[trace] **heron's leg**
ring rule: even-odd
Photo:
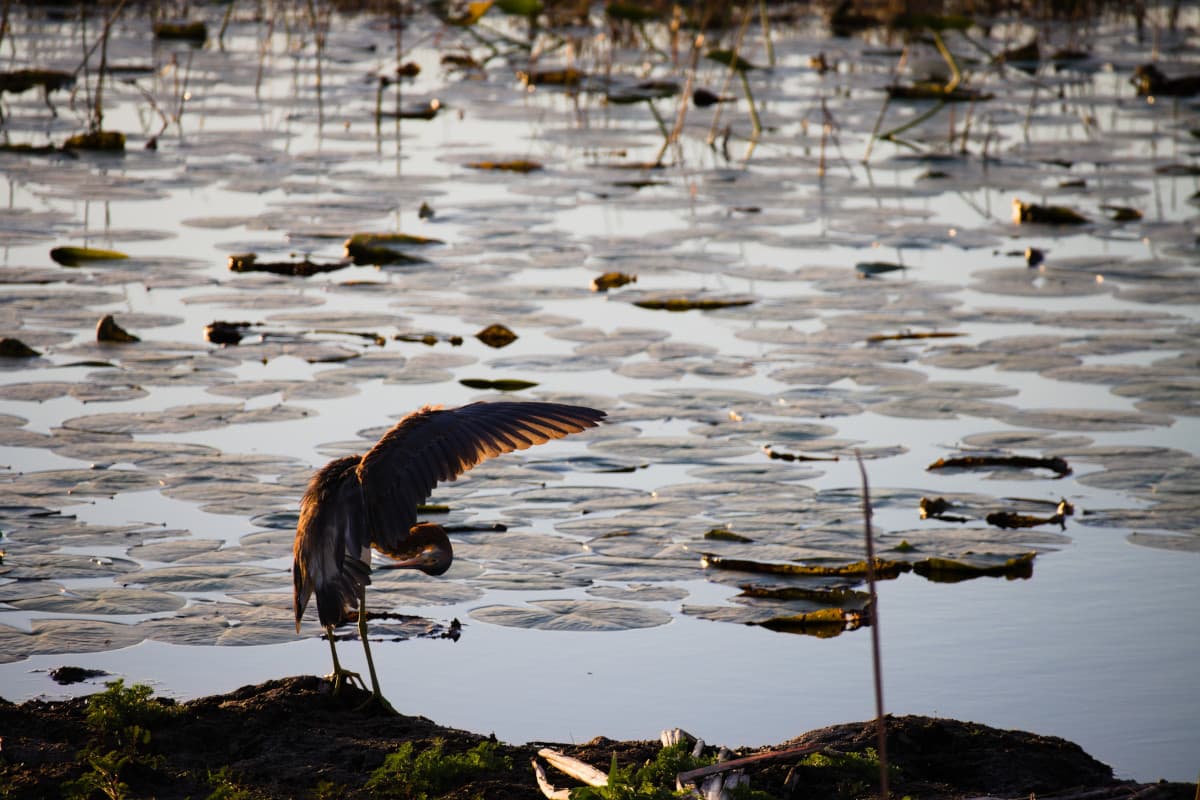
[[[342,668],[336,652],[334,626],[329,624],[326,628],[326,637],[330,644],[333,663],[333,672],[326,678],[333,681],[334,685],[333,692],[336,696],[347,682],[353,683],[357,681],[358,685],[365,690],[365,685],[358,673]]]
[[[372,697],[368,704],[372,703],[376,704],[387,713],[396,714],[398,713],[383,696],[379,687],[379,683],[369,645],[367,625],[367,612],[365,594],[365,587],[359,588],[358,630],[366,658],[372,686]]]

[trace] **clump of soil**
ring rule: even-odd
[[[441,726],[424,717],[390,716],[360,706],[370,695],[351,688],[334,697],[329,682],[317,677],[291,677],[183,703],[153,697],[147,702],[158,706],[139,756],[121,766],[128,796],[167,798],[230,796],[250,798],[371,797],[381,795],[365,786],[371,775],[407,742],[418,753],[441,741],[446,753],[466,753],[489,737]],[[907,716],[888,718],[892,794],[932,800],[970,796],[1110,799],[1190,800],[1196,788],[1181,783],[1141,785],[1115,780],[1111,769],[1063,739],[945,719]],[[87,697],[53,702],[33,700],[17,705],[0,699],[0,786],[9,798],[59,797],[62,787],[95,769],[81,751],[101,752],[94,718],[89,726]],[[873,722],[838,725],[813,731],[780,746],[817,743],[835,756],[825,765],[775,762],[751,772],[751,787],[779,798],[851,798],[877,794],[877,774],[868,767],[877,741]],[[487,769],[438,796],[498,800],[540,797],[530,764],[541,744],[514,746],[495,742],[497,751],[511,760],[511,769]],[[597,739],[582,745],[552,745],[557,749],[606,770],[615,758],[621,767],[639,766],[653,759],[661,747],[658,742]],[[560,786],[572,786],[570,779],[551,771],[551,780]]]

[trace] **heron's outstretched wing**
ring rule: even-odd
[[[488,458],[563,437],[595,426],[605,416],[605,412],[587,407],[543,402],[480,402],[453,409],[423,408],[403,418],[363,457],[358,470],[365,499],[373,544],[385,554],[400,548],[417,518],[417,507],[440,481],[451,480]]]
[[[294,550],[293,576],[295,621],[299,632],[303,613],[312,594],[316,593],[319,620],[323,626],[342,624],[347,608],[356,608],[360,591],[370,583],[370,566],[364,559],[364,551],[369,554],[369,539],[365,507],[357,475],[360,457],[356,455],[335,459],[313,476],[302,499]]]

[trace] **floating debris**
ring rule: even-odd
[[[831,456],[811,456],[795,453],[784,452],[773,449],[769,444],[762,448],[764,453],[771,459],[780,460],[789,462],[806,461],[840,461],[839,457],[835,455]]]
[[[506,346],[517,340],[518,336],[512,330],[499,323],[490,325],[476,333],[475,337],[486,345],[490,347],[498,349]]]
[[[69,685],[100,677],[104,677],[111,674],[103,670],[73,666],[63,666],[51,670],[49,674],[52,680],[60,685]]]
[[[256,253],[230,254],[228,261],[229,270],[235,272],[261,272],[279,275],[299,277],[308,277],[318,274],[340,270],[350,266],[352,262],[349,258],[323,264],[314,262],[307,257],[300,261],[258,262]]]
[[[605,292],[613,288],[618,288],[627,284],[637,282],[637,276],[617,271],[608,271],[593,279],[591,283],[591,290],[595,292]]]
[[[869,616],[863,612],[838,608],[829,608],[789,615],[778,616],[753,624],[778,632],[805,634],[823,638],[830,638],[847,631],[852,631],[869,624]]]
[[[526,71],[518,72],[518,77],[522,83],[528,86],[546,86],[575,87],[580,85],[586,77],[585,73],[573,67]]]
[[[999,54],[994,61],[998,63],[1012,64],[1025,71],[1034,72],[1040,59],[1040,52],[1038,40],[1034,38],[1026,44],[1011,48]]]
[[[727,299],[713,298],[662,297],[652,297],[634,301],[634,305],[651,310],[664,310],[674,312],[694,310],[715,310],[724,308],[746,306],[754,303],[754,299],[744,298],[731,298]]]
[[[859,610],[865,609],[870,599],[869,593],[846,588],[809,588],[793,586],[772,587],[753,585],[743,585],[739,597],[774,600],[783,602],[800,600],[819,603],[831,606],[839,606]]]
[[[1156,95],[1171,96],[1191,96],[1200,93],[1200,75],[1191,75],[1169,78],[1153,63],[1148,63],[1136,67],[1130,82],[1136,87],[1138,96],[1151,98]]]
[[[246,321],[233,322],[227,321],[215,321],[205,326],[205,338],[211,343],[225,345],[237,345],[248,332],[248,329],[254,327],[257,323]]]
[[[662,99],[676,96],[681,89],[677,82],[669,80],[645,80],[629,86],[623,86],[609,90],[605,97],[607,102],[619,105],[625,105]]]
[[[380,111],[378,116],[396,119],[405,119],[430,120],[434,119],[443,107],[439,99],[433,98],[426,102],[394,111]]]
[[[101,318],[97,324],[96,331],[96,338],[98,342],[119,343],[132,343],[141,341],[139,337],[128,332],[115,321],[113,315],[109,314]]]
[[[440,62],[442,65],[456,69],[469,70],[482,70],[482,65],[473,57],[468,53],[448,53],[441,56]],[[473,3],[473,7],[482,3]]]
[[[712,568],[771,574],[819,577],[866,577],[869,565],[863,560],[837,565],[819,565],[756,561],[743,559],[727,558],[710,553],[701,553],[701,563],[704,568]],[[911,570],[913,566],[905,562],[877,558],[873,561],[876,579],[889,579]]]
[[[1056,457],[1037,457],[1014,455],[991,456],[985,455],[972,455],[948,458],[940,458],[926,467],[929,471],[947,468],[970,469],[984,469],[998,467],[1021,469],[1043,468],[1051,470],[1061,477],[1071,474],[1072,470],[1064,458]]]
[[[0,152],[17,154],[22,155],[45,156],[57,154],[64,152],[52,145],[46,145],[36,146],[25,143],[0,143]]]
[[[867,278],[895,271],[902,271],[907,269],[904,265],[890,262],[860,262],[855,265],[855,270],[861,278]]]
[[[437,239],[400,233],[355,233],[344,241],[345,254],[356,266],[370,265],[381,266],[402,263],[414,264],[429,263],[426,259],[408,254],[401,248],[422,247],[444,243]]]
[[[720,103],[736,101],[736,97],[719,95],[705,88],[701,87],[694,90],[692,96],[692,101],[695,106],[699,108],[706,108]]]
[[[208,38],[207,25],[202,21],[178,21],[176,22],[161,22],[154,25],[153,30],[156,39],[167,41],[184,41],[201,46]]]
[[[869,343],[875,343],[887,341],[913,340],[943,338],[951,338],[964,336],[967,334],[960,332],[934,331],[923,332],[911,331],[907,331],[894,334],[878,334],[867,337],[866,341]]]
[[[725,528],[712,528],[703,535],[706,540],[711,540],[728,541],[742,543],[751,543],[753,539],[737,534]]]
[[[633,3],[623,2],[619,0],[612,0],[605,5],[605,14],[612,18],[635,23],[642,23],[662,19],[666,16],[662,8],[657,8],[649,4],[641,5]]]
[[[1040,249],[1032,247],[1028,247],[1024,252],[1024,256],[1026,263],[1029,268],[1035,268],[1041,265],[1045,259],[1045,253]]]
[[[950,103],[973,102],[982,102],[990,100],[994,97],[993,93],[966,87],[950,87],[945,84],[934,81],[918,82],[908,85],[889,85],[884,88],[891,100],[910,101],[932,100]]]
[[[490,389],[505,392],[519,391],[537,386],[539,383],[517,379],[482,379],[466,378],[459,380],[459,383],[469,388],[478,389]]]
[[[980,577],[1003,577],[1010,580],[1017,579],[1027,579],[1032,577],[1033,563],[1037,552],[1031,551],[1021,555],[1005,558],[999,563],[975,563],[957,559],[931,558],[916,562],[912,566],[912,571],[933,582],[953,583]]]
[[[1173,177],[1194,177],[1200,175],[1200,167],[1193,164],[1177,163],[1157,165],[1154,170],[1155,174]]]
[[[77,134],[67,138],[63,145],[63,150],[86,150],[104,152],[124,152],[126,138],[124,134],[119,132],[96,130],[81,134]]]
[[[57,70],[35,69],[22,69],[14,71],[0,72],[0,94],[6,93],[19,94],[36,87],[41,89],[46,93],[68,89],[74,86],[75,78],[73,73]]]
[[[1099,207],[1107,213],[1110,220],[1116,222],[1127,222],[1138,221],[1144,218],[1142,212],[1132,207],[1115,205],[1104,204]]]
[[[12,337],[4,337],[0,339],[0,357],[11,358],[31,358],[41,356],[40,352],[30,347],[20,340]]]
[[[988,524],[1007,529],[1036,527],[1042,525],[1058,525],[1065,530],[1065,518],[1074,514],[1074,506],[1063,498],[1057,505],[1055,514],[1043,517],[1018,513],[1010,511],[1002,511],[990,513],[985,518]]]
[[[424,333],[401,333],[394,335],[393,340],[400,341],[418,343],[424,344],[431,347],[441,341],[447,342],[452,346],[457,347],[462,345],[464,340],[460,335],[443,335],[426,332]]]
[[[1090,220],[1073,209],[1063,206],[1048,206],[1022,202],[1019,198],[1014,198],[1012,202],[1013,212],[1013,223],[1018,224],[1024,224],[1028,223],[1054,225],[1077,225],[1088,224]]]
[[[507,161],[487,161],[469,162],[465,166],[473,169],[493,171],[505,171],[519,173],[528,173],[543,170],[543,165],[538,161],[516,159]]]
[[[922,497],[919,502],[919,513],[921,519],[938,519],[944,521],[966,523],[970,518],[956,515],[947,515],[947,511],[955,506],[943,497],[932,498]]]
[[[705,54],[707,58],[731,68],[738,72],[746,72],[761,69],[760,67],[738,55],[735,50],[723,49],[711,49]]]

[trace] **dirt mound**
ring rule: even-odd
[[[9,798],[37,798],[62,795],[64,787],[100,796],[106,769],[123,796],[284,798],[299,797],[483,797],[493,800],[540,797],[529,763],[541,745],[510,746],[481,735],[440,726],[423,717],[390,716],[361,705],[370,695],[353,689],[334,697],[329,683],[317,677],[292,677],[184,703],[133,695],[129,688],[94,695],[108,700],[103,706],[84,697],[60,702],[29,701],[18,706],[0,699],[0,784]],[[1017,797],[1060,795],[1098,800],[1132,797],[1172,800],[1190,798],[1195,788],[1182,784],[1137,785],[1113,780],[1112,770],[1066,740],[951,720],[909,716],[888,719],[892,793],[932,799],[983,795]],[[874,723],[853,723],[812,731],[786,744],[820,744],[821,757],[777,762],[752,771],[752,787],[777,797],[840,798],[867,796],[877,791],[878,762],[874,758]],[[558,749],[607,771],[615,755],[620,767],[638,767],[655,758],[661,748],[658,742],[597,739],[582,745],[553,745]],[[445,763],[471,764],[469,771],[452,772]],[[552,780],[560,786],[572,785],[569,779],[552,772]],[[439,776],[417,785],[416,774]]]

